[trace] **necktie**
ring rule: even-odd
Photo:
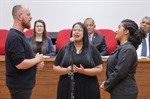
[[[147,56],[147,47],[145,38],[144,37],[142,44],[142,49],[141,56]]]
[[[92,37],[93,36],[89,35],[89,40],[90,44],[92,41]]]

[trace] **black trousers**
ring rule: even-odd
[[[10,93],[11,95],[11,99],[30,99],[32,92],[32,88],[30,89],[17,89],[9,88]]]

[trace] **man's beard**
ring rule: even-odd
[[[24,28],[29,29],[31,28],[31,26],[30,22],[26,23],[23,19],[22,25]]]

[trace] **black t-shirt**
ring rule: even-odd
[[[29,42],[26,38],[23,33],[15,29],[10,29],[6,40],[5,51],[6,55],[5,53],[6,70],[6,83],[9,88],[33,88],[35,85],[36,66],[34,66],[28,69],[24,70],[20,70],[16,68],[16,65],[20,64],[24,59],[30,59],[34,58],[34,55],[31,46]]]
[[[42,41],[36,41],[37,48],[37,52],[40,54],[41,54],[42,48]]]

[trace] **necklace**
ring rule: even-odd
[[[74,52],[78,54],[80,54],[83,50],[83,49],[82,47],[79,51],[75,48],[74,47]]]

